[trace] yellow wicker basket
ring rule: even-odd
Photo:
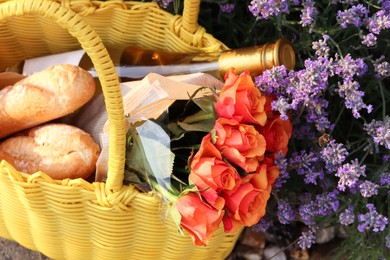
[[[185,0],[183,15],[172,15],[162,10],[154,3],[127,2],[115,0],[106,2],[79,0],[70,1],[36,0],[17,0],[15,1],[1,1],[0,8],[0,70],[28,58],[83,48],[92,59],[102,85],[110,124],[110,141],[108,179],[106,183],[89,183],[83,180],[68,180],[56,181],[41,172],[30,175],[17,171],[5,161],[0,162],[0,236],[17,242],[30,249],[38,251],[54,259],[224,259],[232,250],[240,233],[225,234],[222,227],[215,235],[208,247],[195,247],[188,235],[181,236],[172,220],[160,221],[160,201],[152,196],[139,192],[132,186],[123,185],[125,152],[125,121],[119,81],[111,60],[106,50],[106,46],[135,45],[172,51],[185,52],[201,52],[205,53],[223,50],[228,48],[209,34],[197,24],[200,0]]]

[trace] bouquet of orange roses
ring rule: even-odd
[[[288,142],[291,136],[292,126],[289,120],[282,120],[278,112],[272,111],[271,104],[273,96],[264,96],[255,86],[249,72],[243,72],[238,76],[232,68],[226,75],[223,88],[212,97],[190,100],[197,104],[200,111],[190,115],[171,116],[167,123],[167,131],[171,141],[169,146],[165,145],[165,150],[169,149],[165,161],[172,159],[172,172],[164,177],[153,176],[151,167],[141,167],[142,174],[151,188],[161,192],[164,198],[172,204],[172,215],[179,226],[190,234],[195,245],[207,245],[213,234],[223,223],[225,232],[234,232],[243,226],[251,226],[257,223],[265,213],[266,205],[269,198],[273,184],[280,172],[273,162],[279,152],[286,155]],[[139,157],[148,153],[133,148],[137,147],[142,150],[138,137],[137,131],[130,131],[132,149],[129,154],[134,174],[134,157],[130,155],[135,154]],[[184,139],[190,154],[183,153],[183,142],[179,145],[174,144],[177,139]],[[158,148],[154,146],[153,151],[159,150],[159,155],[164,154],[161,144]],[[187,101],[185,107],[182,111],[192,111]],[[185,165],[179,162],[180,158],[185,158]],[[167,114],[174,113],[175,108]],[[177,133],[181,127],[179,138]],[[163,121],[160,117],[159,125]],[[202,120],[193,120],[195,117]],[[179,185],[173,185],[172,181]],[[144,164],[145,160],[140,159]]]

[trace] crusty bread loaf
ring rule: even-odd
[[[99,147],[88,133],[76,127],[65,124],[59,124],[50,123],[28,129],[6,139],[0,143],[0,162],[3,158],[21,172],[32,173],[39,171],[43,171],[54,179],[77,178],[86,178],[94,172],[100,151]]]
[[[17,132],[62,117],[71,113],[78,109],[93,97],[95,90],[95,83],[92,76],[86,71],[79,67],[66,64],[59,64],[39,72],[19,81],[13,85],[0,90],[0,139]]]
[[[0,75],[0,90],[8,86],[12,85],[26,77],[21,74],[14,72],[1,72]]]

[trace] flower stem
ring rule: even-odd
[[[339,44],[341,44],[349,40],[354,37],[359,36],[359,34],[354,34],[346,38],[339,42]]]
[[[341,117],[341,116],[343,113],[345,109],[345,106],[342,106],[334,123],[335,127],[336,126]],[[335,128],[331,131],[330,135],[331,134],[332,134]]]
[[[383,86],[383,84],[381,80],[379,83],[380,90],[382,101],[383,106],[382,110],[382,114],[383,120],[385,120],[386,114],[386,102]]]
[[[155,189],[161,194],[163,198],[167,199],[169,202],[173,203],[177,200],[177,196],[170,191],[162,187],[156,182],[152,180],[151,182],[151,186]],[[172,190],[172,187],[171,188]]]
[[[341,49],[338,43],[331,37],[329,37],[329,39],[336,48],[337,49],[339,54],[342,59],[344,59],[344,57],[342,53]]]
[[[174,14],[178,14],[179,13],[180,5],[180,0],[175,0],[173,3]]]
[[[360,161],[361,165],[362,164],[370,152],[371,151],[367,150],[364,155]]]
[[[350,156],[355,153],[361,150],[362,148],[367,146],[368,144],[367,140],[364,140],[362,145],[357,148],[356,149],[349,153],[349,157]]]

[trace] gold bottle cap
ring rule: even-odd
[[[283,65],[285,66],[287,70],[293,70],[295,66],[295,54],[291,44],[287,39],[283,38],[281,38],[275,43],[273,56],[274,58],[274,64],[275,66],[279,66]]]
[[[291,44],[287,39],[282,38],[274,43],[267,43],[261,46],[242,48],[228,51],[221,55],[218,62],[221,79],[229,71],[231,67],[235,67],[236,73],[240,73],[246,70],[250,71],[251,76],[254,77],[259,76],[264,70],[269,69],[275,66],[279,66],[284,65],[289,70],[294,69],[295,63],[295,54]]]

